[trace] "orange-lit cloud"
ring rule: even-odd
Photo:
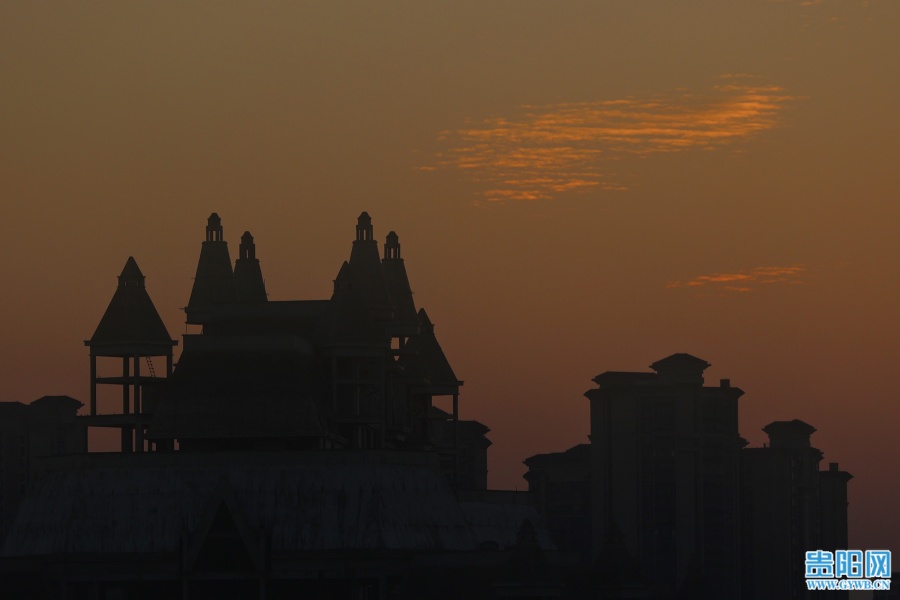
[[[455,168],[484,185],[483,197],[493,201],[550,199],[564,193],[592,190],[622,190],[626,187],[615,178],[611,162],[626,157],[698,149],[709,150],[736,143],[776,126],[780,112],[791,98],[781,87],[747,84],[747,77],[726,76],[723,83],[702,94],[682,91],[664,96],[520,107],[514,116],[488,118],[456,130],[442,132],[438,139],[447,146],[432,164],[421,169]]]
[[[674,281],[667,283],[666,287],[671,288],[689,287],[693,288],[708,286],[723,292],[737,292],[744,293],[752,291],[756,286],[785,283],[790,284],[802,284],[808,268],[804,265],[794,265],[792,266],[779,266],[757,267],[748,270],[729,273],[718,273],[707,275],[701,275],[686,281]]]

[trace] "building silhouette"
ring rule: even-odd
[[[687,354],[673,354],[652,364],[650,372],[603,372],[585,394],[590,403],[590,441],[563,452],[527,457],[529,492],[487,490],[489,427],[460,417],[460,381],[441,347],[428,314],[415,303],[397,233],[389,232],[380,254],[369,214],[359,215],[348,259],[338,268],[330,298],[293,301],[270,300],[252,234],[244,232],[233,265],[219,215],[209,216],[185,313],[193,332],[173,340],[150,299],[144,276],[133,257],[127,259],[111,301],[88,341],[90,398],[85,415],[77,416],[81,401],[49,395],[30,404],[0,403],[0,593],[12,597],[83,599],[172,598],[337,598],[375,600],[418,598],[726,599],[741,600],[810,598],[803,581],[804,551],[847,548],[847,484],[851,477],[835,463],[820,471],[822,453],[810,444],[813,427],[799,420],[771,422],[765,429],[769,443],[752,449],[738,433],[738,401],[744,392],[725,379],[710,387],[703,380],[709,362]],[[118,429],[119,452],[86,453],[88,429]]]
[[[7,534],[26,489],[35,477],[39,460],[44,457],[83,453],[87,451],[87,434],[85,426],[76,417],[76,413],[83,405],[79,400],[66,396],[45,396],[26,404],[15,402],[0,402],[0,541]]]
[[[769,439],[768,445],[760,448],[746,448],[741,452],[744,567],[743,587],[745,600],[812,598],[814,594],[806,590],[804,562],[805,552],[818,549],[831,551],[848,548],[847,511],[847,483],[853,476],[839,469],[838,463],[830,463],[827,470],[818,469],[823,453],[811,446],[810,437],[817,430],[809,424],[796,419],[791,421],[775,421],[763,428]],[[849,597],[846,592],[829,592],[829,597],[840,598]]]
[[[724,379],[719,386],[704,386],[703,372],[710,364],[688,354],[674,354],[651,365],[654,373],[606,372],[594,378],[597,388],[586,392],[591,408],[591,470],[594,540],[604,540],[612,526],[622,533],[628,552],[640,562],[647,582],[677,591],[699,572],[703,585],[723,599],[722,590],[737,590],[739,578],[738,495],[738,461],[741,442],[738,432],[738,398],[744,393]]]
[[[847,549],[847,483],[852,476],[831,463],[827,470],[819,470],[822,453],[810,445],[811,426],[798,420],[773,422],[764,429],[771,441],[763,448],[748,448],[738,432],[738,400],[744,392],[723,378],[716,387],[703,385],[708,362],[687,354],[674,354],[651,365],[653,372],[604,372],[593,379],[597,387],[586,392],[591,412],[590,444],[580,444],[565,452],[533,456],[527,459],[529,488],[559,550],[582,553],[588,545],[592,571],[598,579],[592,589],[607,598],[666,598],[772,600],[814,597],[806,590],[804,560],[806,550]],[[827,592],[837,598],[842,592]]]
[[[583,561],[590,562],[592,550],[592,517],[590,462],[591,444],[579,444],[564,452],[534,455],[523,462],[528,468],[525,478],[541,518],[558,547],[564,550],[577,553]]]
[[[184,335],[176,365],[173,341],[152,303],[136,260],[128,258],[106,312],[89,341],[91,398],[88,414],[77,419],[79,428],[115,428],[122,434],[120,452],[71,454],[36,460],[34,479],[0,551],[0,584],[21,596],[59,598],[391,598],[536,597],[560,596],[562,588],[553,565],[555,548],[526,492],[487,491],[487,426],[459,418],[460,381],[435,336],[435,324],[414,302],[397,234],[389,233],[381,256],[367,212],[359,216],[349,258],[339,268],[329,300],[276,301],[268,298],[252,234],[244,232],[233,268],[219,215],[209,216],[185,319],[201,332]],[[447,412],[435,406],[438,398],[446,399]]]

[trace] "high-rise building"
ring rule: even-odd
[[[577,550],[580,537],[590,524],[591,571],[599,578],[594,590],[610,598],[724,598],[746,600],[784,600],[813,598],[805,583],[805,552],[848,550],[848,481],[853,477],[831,462],[827,470],[818,470],[823,454],[809,443],[814,427],[799,420],[772,422],[764,428],[770,442],[760,448],[750,448],[738,434],[738,400],[744,393],[724,378],[717,386],[704,386],[703,373],[710,364],[688,354],[675,354],[650,365],[654,372],[604,372],[593,380],[599,385],[585,394],[591,402],[591,443],[576,446],[565,452],[539,455],[527,458],[529,491],[561,550]],[[582,490],[589,487],[588,510],[578,501]],[[828,597],[845,598],[847,593],[834,591]]]
[[[761,448],[746,448],[741,451],[743,579],[744,600],[789,600],[815,597],[805,586],[805,552],[819,550],[830,551],[848,549],[847,514],[847,483],[853,476],[838,469],[838,463],[831,463],[826,471],[818,470],[823,453],[811,445],[810,437],[817,429],[797,419],[790,421],[774,421],[763,429],[770,441]],[[840,598],[847,597],[847,592],[828,592],[829,597]]]
[[[739,576],[738,461],[741,442],[738,432],[738,399],[744,392],[723,379],[718,386],[704,386],[703,373],[710,363],[687,354],[675,354],[650,365],[654,372],[604,372],[593,379],[599,386],[587,392],[591,413],[591,466],[594,554],[599,554],[611,531],[620,532],[628,552],[640,565],[647,585],[673,593],[687,589],[698,590],[696,598],[712,592],[716,598],[737,598]]]

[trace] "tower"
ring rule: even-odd
[[[371,218],[367,212],[362,212],[358,218],[356,229],[356,236],[353,242],[347,269],[344,274],[346,278],[346,283],[360,294],[361,299],[374,319],[381,322],[390,321],[393,316],[393,308],[384,273],[378,251],[377,242],[374,238]]]
[[[407,339],[418,332],[418,318],[412,292],[403,259],[401,257],[399,238],[395,232],[391,230],[386,237],[382,262],[383,269],[390,297],[394,307],[393,318],[389,328],[389,333],[394,341],[397,350],[402,350]]]
[[[145,408],[142,404],[145,388],[159,382],[151,357],[163,356],[166,360],[165,378],[172,374],[173,347],[179,343],[171,338],[145,288],[145,278],[133,257],[129,257],[118,279],[117,289],[91,339],[84,342],[90,349],[90,407],[89,426],[117,428],[121,430],[121,446],[123,452],[135,451],[140,452],[144,449]],[[122,412],[115,414],[98,414],[98,385],[108,385],[121,388]],[[121,361],[121,375],[101,376],[98,367],[98,359],[117,359]],[[142,375],[141,362],[146,362],[148,375]]]
[[[249,231],[245,231],[241,238],[241,243],[239,249],[239,256],[235,263],[234,272],[234,283],[237,302],[267,302],[267,295],[259,261],[256,257],[256,250],[253,237]]]
[[[234,302],[236,298],[235,286],[229,251],[223,235],[221,220],[217,213],[212,213],[208,219],[205,242],[203,242],[189,302],[185,310],[188,324],[204,324],[209,318],[211,309],[215,304]]]

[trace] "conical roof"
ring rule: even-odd
[[[389,319],[392,312],[392,305],[387,283],[378,250],[377,243],[374,239],[371,219],[367,213],[363,212],[358,219],[356,230],[356,238],[353,243],[350,258],[347,263],[348,267],[344,269],[348,284],[359,293],[366,306],[380,319]]]
[[[206,239],[202,244],[198,265],[188,305],[185,309],[188,323],[203,323],[207,317],[207,312],[214,304],[234,302],[236,298],[235,286],[231,262],[227,244],[223,238],[221,220],[216,213],[212,213],[208,220]]]
[[[252,235],[247,231],[242,235],[239,251],[239,257],[235,262],[233,277],[237,301],[246,303],[251,302],[264,302],[268,300],[259,260],[255,255],[255,246]]]
[[[105,344],[130,345],[163,344],[169,346],[174,344],[145,287],[145,278],[133,257],[129,257],[120,276],[117,289],[91,339],[86,343],[90,346]]]
[[[383,270],[388,290],[394,309],[392,327],[396,332],[401,334],[414,333],[418,325],[418,317],[408,277],[403,260],[400,256],[400,247],[397,234],[392,231],[388,234],[385,246],[385,255],[382,261]]]

